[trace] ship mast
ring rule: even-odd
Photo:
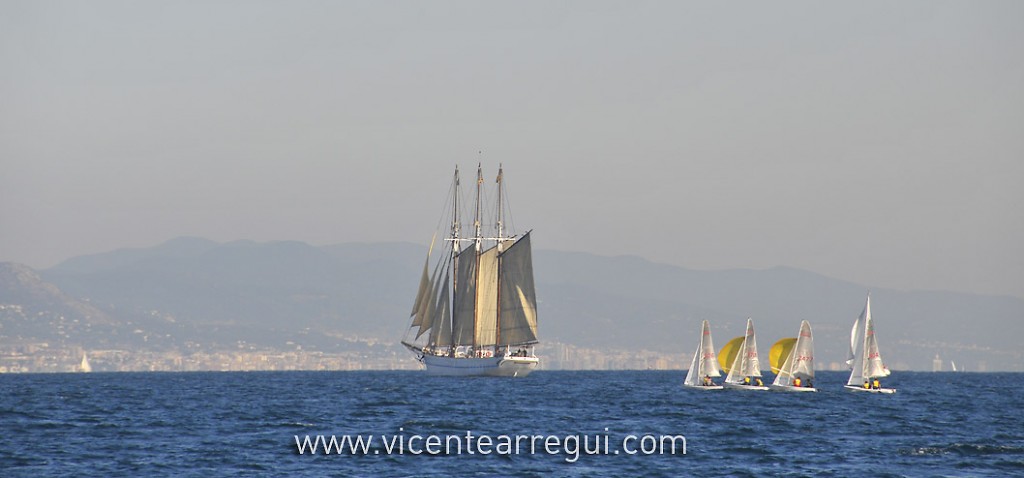
[[[502,200],[503,194],[502,189],[503,169],[501,164],[499,162],[499,171],[496,179],[497,187],[497,213],[496,217],[497,233],[497,245],[499,256],[503,249],[503,244],[504,240],[503,231],[503,215]]]
[[[459,221],[459,187],[460,183],[458,166],[456,165],[454,176],[453,201],[452,232],[453,253],[456,258],[460,250],[459,243],[460,226]]]
[[[480,286],[480,268],[482,247],[481,214],[481,189],[483,182],[482,168],[480,163],[478,163],[478,168],[474,226],[475,235],[474,237],[475,249],[474,283],[477,290]],[[473,317],[474,325],[473,329],[474,331],[472,343],[474,351],[479,344],[476,343],[477,337],[476,331],[479,326],[479,309],[481,305],[479,302],[479,293],[474,293],[474,312]]]
[[[459,212],[459,192],[460,186],[458,165],[456,165],[454,176],[453,199],[453,210],[451,230],[452,250],[452,266],[454,271],[458,271],[460,245],[459,238],[460,233]],[[452,275],[452,289],[454,295],[460,289],[459,275],[456,273]],[[456,346],[460,338],[454,337],[450,341],[450,345],[448,355],[454,358]],[[452,325],[453,330],[455,325],[453,309],[451,316],[446,317]]]
[[[502,208],[502,190],[503,168],[499,162],[499,171],[496,179],[497,187],[497,212],[496,216],[497,234],[497,268],[498,284],[496,296],[496,301],[497,305],[495,325],[495,346],[496,350],[501,341],[501,275],[503,244],[504,240],[503,235]]]

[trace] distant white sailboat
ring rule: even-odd
[[[92,368],[88,360],[87,355],[86,353],[83,353],[82,362],[81,360],[80,367],[80,372],[87,373],[92,371]]]
[[[957,365],[956,367],[955,361],[952,361],[951,359],[951,363],[952,371],[954,372],[958,372]]]
[[[864,392],[890,394],[895,393],[895,389],[881,387],[878,378],[889,376],[890,372],[883,363],[880,353],[870,309],[870,295],[868,295],[864,311],[855,322],[851,331],[851,344],[848,362],[852,368],[850,377],[845,388],[859,392]]]
[[[801,324],[798,337],[781,339],[772,346],[769,353],[769,361],[773,372],[777,374],[771,386],[771,390],[795,392],[814,392],[818,390],[813,387],[814,371],[814,354],[812,333],[808,321],[804,320]]]
[[[726,388],[749,390],[769,390],[760,379],[761,375],[755,335],[752,319],[748,318],[745,335],[733,339],[723,347],[718,356],[719,363],[728,374],[724,383]]]
[[[692,360],[686,377],[684,382],[684,386],[691,387],[703,390],[720,390],[725,387],[713,383],[712,378],[716,378],[721,376],[715,354],[710,329],[709,322],[705,319],[702,324],[701,340]]]

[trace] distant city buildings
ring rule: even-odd
[[[297,370],[417,370],[421,366],[409,352],[398,344],[381,344],[374,341],[376,345],[363,350],[333,353],[314,350],[304,350],[301,345],[291,344],[290,350],[278,350],[248,346],[235,350],[207,350],[196,344],[189,344],[181,349],[160,351],[146,350],[104,349],[87,350],[79,346],[60,347],[44,342],[25,343],[14,345],[0,346],[0,373],[12,373],[79,372],[83,355],[87,356],[92,370],[96,372],[133,371],[254,371]],[[669,354],[646,350],[608,350],[579,347],[556,342],[537,345],[536,352],[542,359],[541,368],[549,370],[664,370],[681,369],[688,363],[684,354]]]

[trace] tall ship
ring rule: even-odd
[[[504,223],[507,217],[503,170],[500,166],[496,179],[496,194],[493,209],[485,207],[486,195],[482,170],[478,164],[475,192],[469,227],[462,223],[464,202],[461,196],[459,171],[456,167],[441,226],[444,230],[442,250],[431,269],[431,258],[435,240],[431,242],[411,314],[412,322],[402,342],[424,366],[427,373],[436,375],[525,377],[540,365],[533,346],[538,343],[536,294],[534,284],[530,232],[518,235]],[[487,208],[495,212],[485,218]]]

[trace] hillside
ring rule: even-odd
[[[146,328],[173,323],[175,339],[231,344],[240,340],[276,346],[287,340],[301,340],[313,347],[328,348],[338,345],[338,337],[375,337],[388,342],[398,341],[408,324],[407,316],[426,248],[402,243],[337,245],[318,247],[298,242],[257,243],[246,241],[222,243],[183,237],[152,248],[124,250],[72,259],[42,273],[38,289],[56,291],[58,295],[26,295],[4,281],[4,303],[36,304],[58,297],[74,298],[71,303],[89,305],[97,321],[140,323],[140,317],[159,318]],[[801,319],[809,320],[814,328],[818,363],[840,362],[845,358],[849,326],[862,309],[868,287],[793,269],[700,271],[659,264],[635,257],[603,257],[590,254],[537,250],[535,260],[542,340],[600,349],[644,349],[683,354],[693,351],[700,320],[710,319],[718,342],[739,334],[748,315],[755,320],[761,348],[765,350],[778,338],[794,335]],[[930,369],[935,353],[974,368],[983,363],[991,370],[1024,370],[1015,338],[1024,328],[1024,301],[1009,297],[992,297],[949,292],[873,289],[873,310],[886,360],[894,368]]]

